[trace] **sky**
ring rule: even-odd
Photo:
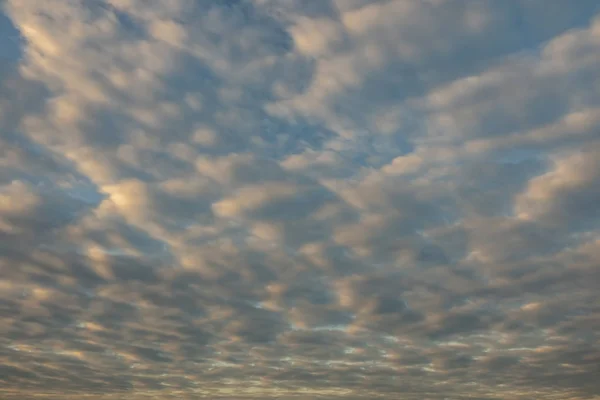
[[[551,400],[600,398],[600,39],[600,2],[589,0],[0,0],[0,398],[29,399],[415,400],[486,399]]]

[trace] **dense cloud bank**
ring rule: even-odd
[[[6,16],[0,23],[13,47],[0,62],[0,398],[181,399],[589,399],[600,393],[600,8],[595,0],[461,0],[202,0],[4,0],[0,4]]]

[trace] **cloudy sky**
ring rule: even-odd
[[[596,0],[0,0],[0,396],[4,399],[160,399],[295,400],[592,399],[600,393],[600,9]]]

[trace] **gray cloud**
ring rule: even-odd
[[[598,394],[600,312],[597,291],[600,259],[599,203],[599,6],[592,0],[473,1],[335,0],[328,1],[264,0],[215,2],[118,0],[39,2],[1,1],[0,33],[18,31],[11,54],[0,53],[0,397],[10,399],[49,398],[372,399],[517,399],[589,399]]]

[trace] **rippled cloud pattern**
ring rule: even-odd
[[[225,399],[230,400],[387,399],[600,399],[600,4],[593,0],[2,0],[0,20],[0,399]]]

